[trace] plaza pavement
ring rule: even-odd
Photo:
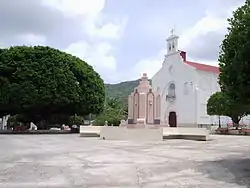
[[[250,137],[238,136],[211,136],[212,140],[205,142],[199,141],[177,140],[167,140],[160,142],[139,142],[98,140],[97,138],[82,138],[75,134],[73,135],[0,135],[0,188],[43,188],[47,187],[62,188],[104,188],[108,187],[113,188],[161,188],[165,187],[170,188],[236,188],[250,187]]]

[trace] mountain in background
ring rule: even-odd
[[[128,95],[133,91],[135,87],[139,85],[139,80],[140,82],[139,78],[138,80],[131,81],[127,81],[116,84],[105,84],[106,94],[107,97],[116,98],[118,99],[118,101],[124,104],[127,104],[128,99]],[[151,80],[150,81],[151,83]]]

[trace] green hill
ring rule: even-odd
[[[132,81],[127,81],[116,84],[105,84],[106,92],[106,96],[114,98],[113,97],[117,98],[120,102],[127,104],[128,96],[139,83],[139,80],[136,80]]]
[[[124,103],[124,102],[127,103],[128,96],[139,83],[139,80],[135,80],[133,81],[129,81],[123,82],[116,84],[105,84],[106,94],[107,97],[116,98],[121,102]]]

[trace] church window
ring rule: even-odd
[[[172,49],[176,48],[175,47],[174,41],[172,44]]]
[[[168,92],[166,98],[166,100],[170,100],[168,101],[173,102],[174,101],[176,97],[175,90],[175,84],[173,83],[171,83],[168,88]]]
[[[169,51],[171,51],[171,44],[169,44]]]

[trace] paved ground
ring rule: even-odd
[[[151,142],[143,143],[123,142],[99,140],[92,138],[81,138],[76,135],[0,135],[0,188],[15,187],[31,188],[44,187],[72,188],[76,187],[83,188],[103,188],[107,187],[114,188],[176,188],[181,187],[186,188],[192,188],[196,187],[205,188],[227,188],[250,187],[250,137],[232,136],[214,136],[212,141],[204,142],[181,140],[168,140],[161,142]]]

